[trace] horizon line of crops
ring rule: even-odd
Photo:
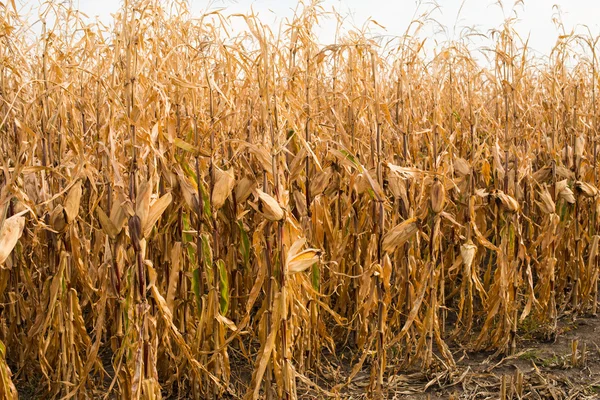
[[[430,372],[455,368],[452,347],[514,354],[522,328],[554,338],[559,317],[597,314],[598,274],[598,196],[597,181],[596,36],[562,35],[545,59],[534,57],[512,28],[512,18],[488,36],[491,68],[483,68],[474,59],[468,35],[440,45],[429,59],[419,34],[427,15],[405,35],[385,45],[356,30],[336,37],[336,43],[319,48],[313,30],[323,12],[318,3],[300,6],[292,21],[274,34],[253,15],[243,15],[248,30],[230,37],[226,18],[217,12],[193,19],[184,2],[174,2],[170,12],[157,1],[125,1],[111,29],[85,24],[76,11],[56,1],[43,4],[39,40],[30,43],[29,27],[11,1],[0,6],[0,397],[17,398],[16,383],[37,379],[40,393],[57,398],[118,395],[124,398],[154,398],[184,392],[195,398],[298,398],[304,391],[325,397],[340,397],[363,368],[371,372],[367,393],[380,398],[397,372],[420,368]],[[349,349],[353,356],[349,370],[336,373],[332,356]]]

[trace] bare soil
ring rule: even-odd
[[[517,350],[512,356],[495,356],[491,353],[480,352],[472,353],[458,347],[452,349],[457,367],[436,373],[427,374],[418,371],[390,376],[384,389],[383,398],[390,399],[413,399],[417,400],[466,399],[473,400],[496,399],[552,399],[556,400],[569,399],[600,399],[600,316],[577,317],[576,320],[568,316],[558,322],[557,335],[550,341],[533,332],[521,331]],[[370,372],[367,366],[351,383],[342,397],[348,399],[359,399],[369,397],[365,393],[370,383]],[[308,394],[306,398],[315,398],[314,393]],[[573,354],[574,345],[577,345],[577,351]],[[320,399],[328,396],[315,396]]]
[[[416,400],[467,399],[472,400],[499,399],[504,391],[506,399],[600,399],[600,316],[579,317],[574,319],[567,316],[559,321],[557,334],[554,340],[548,340],[531,332],[521,331],[517,350],[514,355],[494,357],[492,353],[479,352],[471,353],[457,346],[452,349],[456,362],[456,368],[428,374],[418,371],[388,375],[382,396],[386,399],[412,399]],[[358,354],[350,350],[342,350],[336,355],[322,355],[322,364],[330,366],[317,374],[298,380],[298,394],[301,399],[326,399],[334,397],[327,391],[337,384],[345,383]],[[340,391],[339,398],[348,399],[363,399],[380,397],[369,392],[371,369],[366,362],[362,370]],[[234,349],[231,356],[232,366],[232,388],[238,392],[250,382],[252,365],[236,357]],[[21,399],[40,399],[37,383],[33,381],[16,380],[16,384]],[[189,393],[168,396],[168,398],[189,399]],[[110,374],[110,355],[105,355],[107,369]],[[309,382],[316,382],[322,389],[318,389]],[[577,345],[577,353],[573,354],[575,340]],[[392,364],[390,371],[395,370]]]

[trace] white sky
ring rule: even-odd
[[[518,31],[524,39],[530,37],[529,48],[547,55],[555,42],[559,33],[552,17],[557,15],[554,5],[559,7],[564,25],[568,31],[580,25],[588,25],[593,35],[600,33],[600,0],[524,0],[523,5],[517,7],[519,21],[516,26]],[[341,15],[346,16],[345,30],[363,26],[366,19],[371,18],[384,26],[385,30],[373,24],[369,25],[374,34],[399,35],[405,31],[417,8],[417,2],[412,0],[326,0],[321,3],[325,10],[336,9]],[[435,36],[435,40],[444,41],[453,37],[452,30],[456,25],[458,33],[462,26],[476,27],[480,32],[487,33],[489,29],[499,27],[504,19],[503,10],[496,4],[498,0],[465,0],[459,17],[457,15],[463,0],[438,0],[440,8],[431,15],[447,29],[448,35],[440,34]],[[199,15],[203,11],[219,8],[226,8],[225,14],[246,13],[252,9],[259,14],[261,21],[277,26],[282,19],[292,16],[297,0],[189,0],[193,12]],[[79,9],[91,17],[97,16],[106,24],[111,21],[110,13],[117,10],[123,0],[71,0]],[[333,42],[335,29],[335,19],[321,19],[317,33],[320,44],[328,44]],[[510,16],[514,0],[504,0],[504,14]],[[420,35],[432,38],[433,27]],[[419,14],[431,8],[427,5],[420,5]],[[26,4],[38,3],[39,0],[28,1],[20,0]],[[577,31],[584,32],[580,27]]]

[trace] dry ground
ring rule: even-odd
[[[492,353],[477,352],[471,353],[459,348],[452,349],[458,366],[450,372],[442,372],[427,375],[417,371],[390,377],[383,397],[389,399],[413,399],[417,400],[456,399],[499,399],[504,388],[507,399],[600,399],[600,316],[579,317],[575,320],[567,316],[558,322],[558,335],[552,339],[546,339],[535,334],[533,327],[531,332],[522,330],[517,351],[513,356],[503,357],[494,357]],[[353,381],[342,398],[355,399],[366,398],[365,391],[369,383],[369,371],[366,367]],[[305,398],[328,398],[310,391]],[[573,357],[573,342],[577,340],[577,354]]]
[[[521,332],[519,346],[514,356],[494,358],[492,353],[470,353],[457,347],[453,349],[458,366],[450,372],[445,371],[428,375],[416,371],[405,374],[392,375],[384,392],[384,398],[391,399],[439,400],[444,399],[498,399],[501,395],[503,379],[507,399],[600,399],[600,316],[595,317],[589,316],[575,319],[565,317],[559,323],[557,339],[547,340],[529,332]],[[308,377],[324,387],[332,387],[335,380],[338,384],[345,379],[351,368],[353,356],[352,352],[341,352],[339,356],[325,358],[331,367],[320,376]],[[369,383],[370,368],[366,366],[343,391],[340,398],[351,399],[370,398],[366,393]],[[21,399],[42,399],[35,393],[39,389],[35,381],[17,380],[17,386]],[[233,382],[237,381],[240,388],[250,377],[251,365],[242,362],[233,366]],[[299,382],[298,395],[304,399],[326,399],[332,397],[323,392],[319,392]],[[573,344],[576,339],[578,343],[577,361],[573,363]],[[103,358],[110,374],[110,354],[106,353]],[[185,399],[190,398],[183,394],[171,398]],[[518,389],[518,379],[522,379],[522,390]]]

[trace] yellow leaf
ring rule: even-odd
[[[234,322],[224,316],[219,313],[216,317],[217,321],[218,321],[226,326],[231,330],[235,332],[236,330],[237,332],[237,327]]]
[[[490,164],[486,161],[484,159],[481,171],[482,174],[486,183],[486,185],[489,185],[491,178],[491,168]]]

